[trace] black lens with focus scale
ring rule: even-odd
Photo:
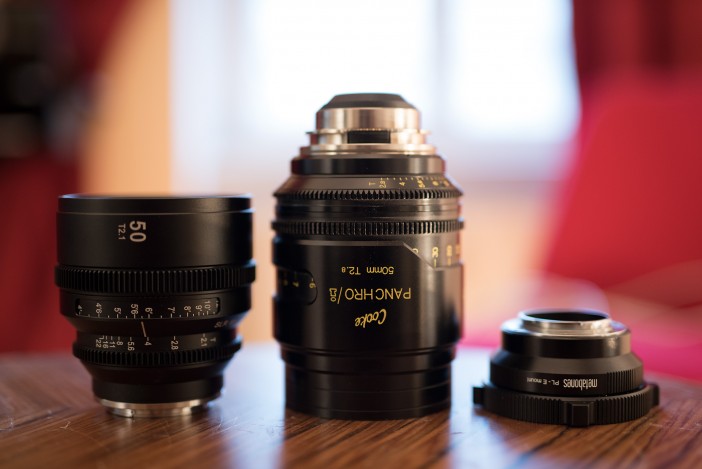
[[[659,402],[658,385],[643,380],[643,363],[631,352],[630,332],[623,324],[611,320],[608,314],[592,310],[560,310],[539,309],[520,312],[519,317],[502,324],[502,347],[490,360],[490,382],[474,388],[474,403],[489,411],[511,418],[539,423],[578,426],[618,423],[642,417]]]
[[[391,94],[353,94],[336,96],[318,111],[316,130],[310,133],[310,142],[292,162],[292,176],[274,193],[277,199],[273,256],[277,269],[277,294],[274,301],[274,329],[286,366],[286,404],[289,408],[325,418],[362,419],[385,419],[417,417],[448,408],[451,401],[451,363],[460,334],[462,306],[462,265],[460,257],[460,190],[445,174],[445,163],[425,141],[426,132],[419,125],[419,111],[399,96]]]
[[[202,408],[219,395],[223,385],[223,370],[242,343],[235,328],[250,308],[250,287],[256,273],[252,257],[252,212],[249,196],[177,197],[115,197],[67,195],[59,198],[57,222],[58,246],[58,263],[55,274],[60,293],[61,312],[78,331],[73,351],[91,374],[96,398],[115,414],[126,416],[153,416],[186,415]]]

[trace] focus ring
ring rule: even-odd
[[[74,344],[73,349],[74,356],[87,363],[99,365],[138,367],[176,366],[213,361],[228,360],[241,348],[241,340],[234,343],[220,347],[211,347],[198,349],[171,351],[141,352],[120,352],[90,348]]]
[[[360,221],[356,222],[342,221],[337,222],[287,221],[277,221],[272,224],[273,229],[279,234],[294,235],[317,235],[340,236],[378,236],[428,234],[459,231],[463,226],[463,220],[459,219],[455,220],[420,221],[374,222],[366,222]]]
[[[309,190],[290,192],[276,193],[275,195],[281,200],[393,200],[422,199],[435,199],[458,198],[463,194],[458,190],[452,188],[450,189],[394,189],[372,190]]]
[[[253,263],[243,266],[223,266],[202,268],[157,270],[90,269],[58,265],[55,270],[55,282],[59,288],[84,292],[114,294],[178,294],[229,289],[251,284],[255,278],[255,265]]]

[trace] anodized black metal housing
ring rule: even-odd
[[[242,344],[235,327],[248,311],[251,303],[250,287],[256,273],[252,257],[252,212],[249,196],[161,197],[123,197],[67,195],[60,197],[57,219],[58,257],[54,278],[60,290],[61,312],[78,331],[73,351],[92,375],[94,392],[97,399],[114,413],[125,416],[155,416],[187,414],[202,407],[218,396],[223,385],[223,369]]]
[[[286,404],[289,408],[325,418],[360,419],[386,419],[419,417],[451,406],[451,363],[460,334],[462,307],[462,263],[460,257],[460,189],[445,175],[445,165],[432,146],[425,143],[417,110],[398,95],[372,94],[339,95],[318,111],[316,131],[311,132],[310,142],[291,163],[291,177],[274,193],[277,198],[273,255],[278,277],[277,292],[274,302],[274,329],[286,366]]]

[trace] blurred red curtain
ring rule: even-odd
[[[69,350],[75,333],[67,321],[59,314],[57,289],[53,284],[53,270],[56,260],[55,223],[58,195],[75,192],[80,190],[79,177],[78,154],[59,154],[56,150],[45,148],[38,153],[14,159],[0,159],[0,215],[2,222],[0,229],[0,351],[36,351]],[[131,1],[125,0],[103,0],[96,2],[77,0],[58,0],[53,2],[33,2],[32,8],[44,8],[52,26],[58,34],[62,53],[69,49],[73,67],[68,75],[75,87],[86,87],[87,91],[122,17]],[[19,0],[17,4],[27,6],[29,0]]]
[[[582,110],[576,153],[562,195],[546,270],[563,276],[590,280],[606,290],[659,305],[658,311],[642,320],[634,307],[612,313],[631,326],[637,350],[649,368],[702,380],[702,366],[693,358],[702,355],[702,334],[698,332],[702,321],[702,26],[702,2],[694,0],[574,0],[573,5],[573,23]]]

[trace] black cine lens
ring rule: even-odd
[[[660,400],[657,384],[643,382],[643,364],[631,351],[629,330],[622,324],[611,320],[607,314],[590,310],[532,310],[521,313],[518,318],[507,322],[502,326],[502,348],[492,358],[490,364],[490,382],[481,387],[474,387],[474,403],[492,412],[511,418],[539,423],[583,426],[624,422],[644,416]]]
[[[418,417],[450,406],[450,366],[460,334],[462,306],[462,264],[460,258],[460,191],[444,173],[444,162],[436,153],[434,147],[425,143],[425,133],[419,125],[419,112],[399,95],[377,94],[339,95],[318,111],[316,130],[311,133],[311,142],[292,162],[292,175],[277,191],[274,250],[274,261],[277,267],[277,293],[274,303],[275,332],[286,366],[286,403],[289,408],[326,418],[377,419]]]
[[[235,328],[250,308],[250,286],[255,276],[251,236],[252,213],[249,196],[211,197],[103,197],[67,195],[59,198],[58,227],[58,265],[56,269],[56,283],[60,290],[61,313],[77,328],[77,338],[72,351],[92,374],[95,397],[114,413],[127,416],[183,415],[201,408],[218,396],[223,385],[223,369],[242,343]]]

